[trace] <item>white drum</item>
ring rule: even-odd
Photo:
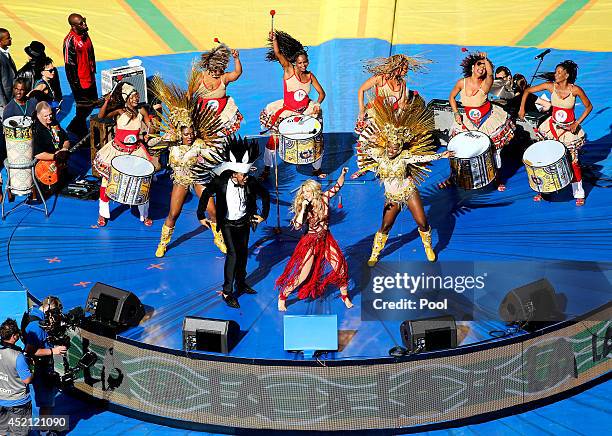
[[[450,139],[448,146],[448,150],[454,152],[455,156],[450,159],[451,175],[456,185],[464,189],[469,190],[482,188],[490,183],[495,179],[496,173],[491,141],[487,135],[478,131],[463,132]]]
[[[123,204],[134,205],[140,205],[146,203],[149,199],[149,194],[152,177],[154,172],[154,165],[146,159],[141,157],[129,155],[121,155],[112,159],[111,164],[110,178],[106,190],[106,194],[113,200]]]
[[[317,119],[313,117],[305,115],[295,115],[284,119],[279,125],[278,129],[280,134],[279,149],[279,157],[285,162],[299,165],[304,164],[311,164],[317,161],[323,155],[323,144],[322,123]]]
[[[16,116],[5,119],[3,123],[3,129],[5,138],[8,164],[13,165],[25,166],[31,164],[33,159],[32,134],[32,121],[29,117]],[[16,195],[26,195],[31,192],[33,185],[33,181],[31,168],[17,169],[13,168],[9,168],[9,187],[11,192]]]
[[[565,146],[561,142],[553,140],[543,140],[536,143],[527,148],[523,156],[523,162],[525,166],[530,186],[534,191],[542,193],[549,193],[561,190],[572,182],[573,175],[567,155]]]

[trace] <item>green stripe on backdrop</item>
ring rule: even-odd
[[[574,14],[584,7],[591,0],[566,0],[548,15],[521,39],[517,44],[519,46],[536,46],[541,44],[547,40],[552,34],[574,16]]]
[[[136,13],[170,48],[176,52],[187,51],[195,51],[197,49],[187,37],[178,29],[172,23],[159,9],[148,0],[124,0]]]

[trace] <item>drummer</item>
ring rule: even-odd
[[[102,181],[100,192],[98,226],[104,227],[110,217],[109,198],[106,194],[106,189],[110,176],[111,162],[114,157],[122,155],[133,155],[153,161],[145,146],[148,135],[143,133],[148,132],[150,122],[148,114],[144,108],[138,109],[139,95],[135,88],[127,82],[121,82],[116,87],[114,91],[105,97],[105,101],[99,112],[98,118],[116,118],[116,129],[114,138],[105,145],[97,152],[93,165],[102,176]],[[150,226],[154,223],[148,215],[149,201],[138,206],[141,221],[146,226]]]
[[[259,178],[264,180],[268,178],[274,161],[274,155],[278,141],[274,138],[278,131],[278,126],[287,117],[298,114],[309,115],[322,120],[321,104],[325,98],[325,92],[314,74],[307,70],[309,63],[309,58],[302,44],[283,31],[270,31],[269,38],[273,49],[268,51],[267,60],[279,62],[284,69],[283,80],[284,95],[282,100],[275,101],[267,105],[260,115],[260,122],[262,130],[269,131],[273,134],[268,141],[264,155],[264,169]],[[327,177],[321,170],[323,155],[313,163],[313,175],[322,178]],[[308,97],[312,86],[317,91],[318,97],[316,104]]]
[[[585,202],[585,194],[582,183],[581,171],[579,161],[579,151],[586,141],[586,136],[581,124],[592,111],[592,105],[583,89],[575,84],[578,67],[576,63],[570,60],[566,60],[557,65],[554,74],[546,73],[553,80],[528,88],[524,91],[518,115],[523,120],[525,116],[525,108],[529,94],[546,90],[551,93],[552,115],[541,124],[538,129],[541,136],[547,139],[559,141],[569,150],[572,160],[572,168],[574,177],[572,183],[572,190],[576,206],[583,206]],[[584,109],[580,117],[577,119],[574,111],[577,96],[584,105]],[[534,197],[534,201],[539,201],[543,198],[539,194]]]
[[[509,143],[514,136],[515,126],[507,112],[497,105],[492,105],[487,97],[493,83],[493,66],[485,52],[469,54],[461,63],[464,77],[457,81],[450,94],[449,101],[454,117],[454,123],[451,129],[451,137],[469,130],[477,130],[489,136],[495,148],[496,167],[501,168],[501,151],[504,146]],[[463,117],[459,112],[455,98],[458,94],[465,111]],[[438,185],[441,189],[453,184],[450,178]],[[502,191],[506,189],[505,185],[498,180],[497,190]]]

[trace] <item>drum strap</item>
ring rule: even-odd
[[[479,128],[488,118],[491,115],[492,111],[491,103],[487,100],[484,104],[479,107],[465,107],[465,113],[467,117],[472,123],[475,127]],[[477,110],[481,114],[480,118],[473,118],[470,114],[473,109]]]
[[[216,98],[200,98],[199,100],[203,106],[205,106],[211,101],[216,101],[218,102],[217,115],[221,114],[221,113],[224,109],[227,103],[228,99],[227,95],[226,97]]]

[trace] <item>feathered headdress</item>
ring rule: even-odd
[[[393,104],[385,99],[374,99],[372,103],[374,111],[374,116],[372,121],[365,129],[362,136],[366,140],[362,142],[362,147],[358,154],[360,171],[375,170],[377,166],[376,160],[370,158],[371,154],[384,155],[389,144],[398,145],[402,150],[402,155],[431,155],[435,153],[435,147],[433,143],[434,116],[432,110],[424,106],[422,100],[416,100],[407,103],[406,107],[400,110],[394,109]],[[427,170],[428,162],[409,163],[410,174],[419,183],[424,180]]]
[[[219,45],[207,52],[201,53],[201,59],[198,64],[201,69],[207,71],[225,71],[229,65],[229,60],[231,55],[231,51],[229,47],[215,38],[215,42],[219,42]]]
[[[162,133],[165,143],[160,143],[159,148],[167,147],[170,143],[179,141],[181,137],[181,129],[187,127],[193,127],[196,138],[212,147],[223,148],[218,135],[222,128],[222,122],[218,117],[215,110],[201,105],[198,101],[198,95],[197,91],[200,83],[197,69],[192,67],[188,79],[187,89],[183,89],[174,84],[167,84],[158,75],[152,79],[152,90],[154,94],[162,103],[161,121],[157,121],[156,126]]]
[[[225,160],[226,161],[213,170],[218,175],[227,170],[235,172],[248,174],[253,164],[259,156],[259,148],[258,144],[255,140],[251,140],[233,135],[228,140],[225,150]]]
[[[432,63],[433,61],[419,55],[409,56],[402,54],[397,54],[389,57],[380,57],[369,60],[364,63],[364,67],[365,71],[373,75],[388,75],[405,65],[409,71],[417,72],[426,71],[427,69],[426,64]]]
[[[295,63],[299,55],[307,55],[307,48],[302,45],[299,41],[292,37],[286,32],[275,30],[276,39],[278,44],[280,53],[291,63]],[[266,56],[266,61],[278,61],[273,48],[271,39],[268,39],[268,50]]]

